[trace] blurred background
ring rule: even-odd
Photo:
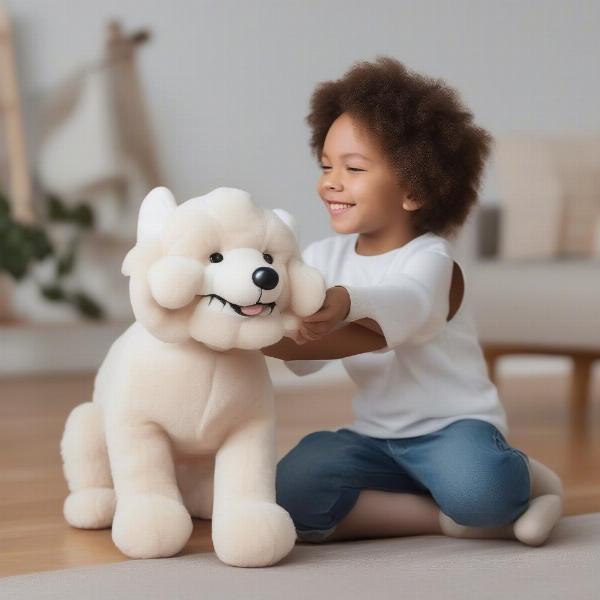
[[[146,192],[156,185],[168,185],[179,202],[221,186],[245,188],[263,207],[284,208],[296,217],[300,247],[333,233],[315,188],[319,170],[308,149],[309,130],[304,121],[310,96],[317,82],[340,77],[356,61],[389,54],[416,71],[444,80],[457,89],[479,124],[495,136],[495,148],[485,174],[479,205],[453,244],[466,277],[466,301],[471,305],[490,370],[508,410],[512,443],[555,468],[567,482],[569,512],[600,511],[598,408],[600,393],[596,360],[600,355],[600,75],[598,71],[600,2],[588,0],[431,1],[276,0],[144,0],[67,1],[17,0],[2,3],[0,49],[0,390],[2,473],[0,483],[8,489],[20,483],[21,494],[4,502],[22,506],[26,494],[36,494],[41,481],[52,481],[53,537],[61,526],[60,503],[64,491],[57,460],[57,441],[70,407],[90,398],[94,374],[112,342],[132,321],[126,280],[120,273],[121,260],[135,241],[137,210]],[[311,377],[296,378],[279,361],[268,359],[282,413],[281,453],[309,430],[336,427],[349,420],[352,386],[338,360]],[[13,562],[11,573],[56,565],[40,558]],[[38,446],[24,455],[19,443],[35,424]],[[16,510],[12,518],[14,539],[22,539],[24,518]],[[320,410],[306,412],[310,401]]]

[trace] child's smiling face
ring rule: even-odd
[[[318,181],[317,190],[329,212],[333,229],[339,233],[356,233],[373,234],[378,237],[389,238],[389,231],[399,228],[406,232],[410,231],[409,211],[417,209],[418,205],[412,198],[408,190],[401,188],[396,175],[379,146],[347,113],[343,113],[330,126],[324,143],[321,160],[322,173]]]

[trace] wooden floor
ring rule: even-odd
[[[62,476],[59,452],[59,442],[68,412],[77,404],[90,398],[93,376],[72,376],[28,378],[0,380],[0,576],[127,560],[112,544],[110,531],[81,531],[69,527],[62,517],[62,504],[67,490]],[[566,515],[600,511],[600,388],[597,376],[592,387],[587,433],[568,430],[568,379],[563,375],[501,378],[498,385],[509,419],[511,431],[507,441],[553,468],[563,479],[566,491]],[[278,433],[278,455],[282,456],[305,434],[320,429],[333,429],[351,421],[351,384],[336,383],[303,386],[277,387]],[[192,537],[183,554],[212,551],[209,521],[196,520]]]

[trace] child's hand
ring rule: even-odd
[[[315,340],[331,332],[339,322],[343,321],[348,314],[350,309],[350,297],[347,290],[341,286],[335,286],[326,290],[326,295],[323,303],[320,309],[313,314],[303,319],[299,332],[306,341]],[[299,343],[305,343],[301,341]]]

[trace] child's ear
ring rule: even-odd
[[[423,203],[414,197],[413,193],[407,193],[404,198],[402,205],[404,210],[413,211],[417,210],[422,207]]]

